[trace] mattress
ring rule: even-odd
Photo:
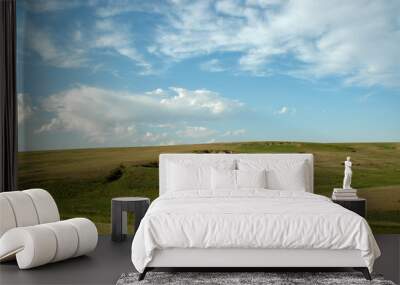
[[[132,261],[136,269],[140,272],[151,262],[157,250],[170,249],[319,249],[344,250],[359,250],[367,267],[372,271],[374,260],[379,257],[380,252],[369,226],[364,218],[332,202],[326,197],[306,192],[251,189],[246,190],[208,194],[194,191],[173,192],[162,195],[153,202],[141,223],[134,238],[132,245]]]

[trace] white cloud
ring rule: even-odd
[[[176,95],[164,98],[159,102],[163,105],[171,109],[184,113],[188,115],[193,111],[196,116],[202,112],[203,112],[207,115],[217,116],[232,111],[244,105],[241,102],[222,97],[217,93],[206,89],[188,90],[183,88],[175,87],[169,87]]]
[[[157,124],[149,124],[149,127],[164,129],[172,129],[176,127],[176,124],[170,123],[161,123]]]
[[[27,41],[30,48],[38,54],[43,61],[50,65],[63,68],[75,68],[79,67],[84,66],[87,60],[85,56],[86,50],[66,45],[61,46],[60,44],[56,44],[54,40],[52,39],[51,34],[47,31],[39,29],[32,24],[27,26],[26,35]]]
[[[281,108],[274,112],[274,114],[279,115],[292,114],[296,113],[296,110],[297,109],[293,108],[286,106],[282,106]]]
[[[168,134],[164,132],[165,133],[158,134],[160,133],[155,133],[147,131],[148,132],[145,132],[144,136],[141,137],[141,141],[146,144],[150,143],[151,144],[157,143],[162,144],[162,141],[166,139],[168,139]]]
[[[63,127],[62,123],[61,122],[58,118],[52,118],[51,121],[42,125],[41,126],[40,128],[35,130],[36,135],[37,134],[45,132],[48,132],[57,129],[62,129]]]
[[[153,73],[152,67],[136,49],[135,44],[132,39],[133,37],[127,26],[121,23],[116,23],[111,19],[104,20],[98,20],[96,23],[96,32],[95,39],[93,45],[94,48],[106,48],[114,50],[117,53],[130,59],[143,69],[142,74],[144,75]]]
[[[91,51],[104,49],[112,52],[117,55],[125,57],[133,62],[141,69],[140,74],[147,75],[154,73],[152,66],[135,47],[134,37],[127,24],[123,23],[118,23],[111,19],[102,19],[96,21],[94,26],[84,30],[80,25],[67,37],[57,37],[51,29],[43,29],[31,23],[27,24],[26,37],[28,41],[28,46],[39,55],[42,60],[46,63],[53,66],[63,68],[74,68],[99,66],[98,61],[95,65],[91,63]],[[100,70],[108,70],[110,69],[104,68]],[[113,72],[114,76],[117,73]]]
[[[18,124],[20,124],[25,120],[33,115],[34,111],[34,109],[32,106],[30,98],[28,95],[22,93],[18,93],[17,98],[17,104]]]
[[[284,114],[288,113],[289,110],[288,107],[284,106],[282,108],[277,111],[276,110],[276,114]]]
[[[192,90],[175,87],[171,88],[162,96],[156,96],[145,92],[138,94],[109,90],[87,86],[80,86],[49,96],[43,103],[44,109],[52,115],[50,122],[45,123],[35,131],[38,133],[42,132],[61,131],[75,132],[82,135],[92,142],[105,143],[116,138],[123,139],[136,143],[142,143],[159,141],[166,142],[171,141],[176,138],[176,132],[172,126],[178,122],[210,121],[222,119],[242,106],[240,102],[223,97],[217,93],[206,89]],[[202,127],[186,127],[179,134],[188,137],[202,137],[213,132]],[[148,130],[155,127],[165,130],[154,132]],[[167,129],[175,136],[165,135]]]
[[[76,30],[73,34],[73,37],[74,41],[78,42],[82,40],[82,32],[80,30]]]
[[[188,126],[182,130],[178,130],[177,133],[177,135],[189,138],[193,138],[197,139],[210,137],[211,136],[217,134],[217,131],[210,129],[206,127],[200,126]]]
[[[376,95],[377,94],[373,92],[369,92],[365,94],[363,94],[363,95],[359,97],[359,101],[363,103],[368,101],[372,96]]]
[[[166,95],[166,93],[162,88],[157,88],[154,90],[146,92],[147,96],[148,95],[162,96]]]
[[[79,0],[35,0],[33,1],[24,1],[24,3],[26,3],[28,9],[34,12],[41,13],[45,12],[49,12],[63,10],[77,8],[85,4],[90,4],[85,1]]]
[[[365,0],[351,1],[316,1],[312,0],[294,1],[275,1],[255,0],[245,1],[226,0],[224,1],[173,1],[167,13],[168,24],[159,27],[156,41],[151,50],[156,54],[162,54],[175,60],[224,52],[234,52],[239,53],[238,65],[241,70],[264,76],[273,72],[284,73],[302,78],[335,76],[343,79],[346,84],[369,86],[373,85],[400,86],[400,59],[398,53],[400,38],[398,16],[400,12],[400,1],[369,1]],[[282,65],[283,60],[287,63]]]
[[[200,64],[200,68],[205,71],[214,72],[221,72],[226,70],[222,65],[220,61],[217,59],[212,59],[210,60]]]
[[[96,9],[96,15],[100,17],[113,17],[122,14],[133,12],[144,12],[148,13],[151,12],[155,12],[159,13],[163,11],[164,3],[162,2],[154,3],[153,1],[149,1],[119,0],[114,0],[109,2],[102,6],[101,6]]]
[[[238,136],[242,135],[246,133],[246,130],[244,129],[236,129],[238,130],[234,130],[226,131],[226,132],[221,135],[223,136]]]
[[[246,2],[249,6],[253,6],[251,5],[258,7],[266,8],[266,7],[275,5],[282,4],[282,0],[246,0]]]

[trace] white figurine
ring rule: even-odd
[[[344,163],[345,167],[344,176],[343,185],[343,189],[353,189],[351,188],[352,170],[352,162],[349,160],[352,158],[348,157]]]

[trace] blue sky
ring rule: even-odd
[[[153,1],[47,0],[28,1],[18,1],[17,16],[19,130],[19,150],[26,150],[153,145],[264,140],[335,142],[370,141],[400,141],[400,55],[400,3],[396,1],[291,1],[262,0],[194,1]]]

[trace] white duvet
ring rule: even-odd
[[[221,192],[218,196],[195,192],[185,191],[178,193],[165,194],[154,201],[142,221],[134,238],[132,246],[132,261],[136,269],[141,273],[152,258],[155,249],[176,248],[243,248],[338,249],[359,249],[367,267],[372,271],[374,260],[380,256],[380,252],[369,226],[365,219],[354,213],[332,202],[328,198],[308,192],[255,190],[229,192]]]

